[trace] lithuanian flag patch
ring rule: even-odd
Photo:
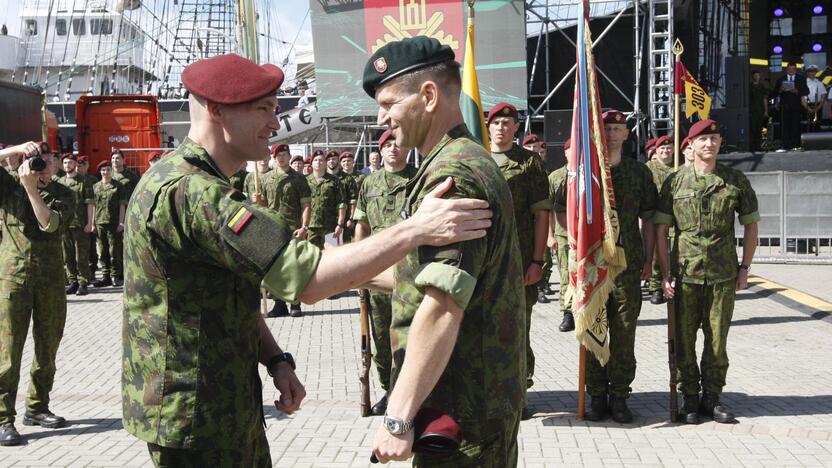
[[[240,232],[251,219],[253,217],[253,213],[249,209],[245,207],[241,207],[230,219],[227,224],[227,226],[234,234],[239,234]]]

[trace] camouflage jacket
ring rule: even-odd
[[[49,278],[49,281],[63,281],[63,259],[61,233],[72,204],[73,194],[64,186],[54,181],[39,190],[41,197],[52,212],[48,226],[44,230],[40,227],[25,190],[20,184],[18,174],[0,170],[0,223],[2,234],[0,241],[0,279],[20,284],[39,278]]]
[[[401,220],[401,212],[404,206],[405,196],[405,185],[416,173],[414,166],[406,165],[403,170],[394,173],[386,170],[379,170],[365,177],[359,193],[356,210],[354,216],[355,221],[366,222],[373,234],[394,225]]]
[[[668,166],[657,159],[653,159],[644,164],[650,171],[652,175],[655,186],[656,184],[657,191],[660,190],[664,181],[673,171],[673,166]]]
[[[106,185],[103,180],[96,183],[93,187],[94,194],[95,212],[94,221],[96,225],[118,224],[120,207],[128,204],[128,195],[124,186],[114,181]]]
[[[548,179],[543,165],[538,155],[515,144],[511,149],[503,153],[491,153],[508,183],[510,189],[514,207],[515,219],[521,255],[524,267],[528,267],[533,259],[535,239],[535,215],[538,210],[550,211]]]
[[[349,174],[343,171],[340,171],[337,176],[342,185],[342,189],[344,193],[348,205],[356,205],[359,191],[357,179],[358,179],[357,174]]]
[[[301,221],[303,207],[311,203],[311,191],[305,177],[299,174],[290,167],[287,172],[277,169],[270,170],[263,179],[263,191],[268,207],[281,214],[291,230],[295,230],[301,227]]]
[[[254,171],[252,171],[245,176],[244,185],[244,189],[243,191],[246,195],[250,199],[252,195],[256,192],[255,188]],[[259,174],[260,192],[265,201],[265,192],[264,181],[268,176],[270,174],[271,170],[261,174]],[[266,200],[267,204],[269,202]]]
[[[550,190],[550,198],[549,202],[553,207],[554,211],[559,212],[565,212],[566,208],[565,204],[566,198],[566,186],[567,166],[564,165],[549,174],[548,178]],[[555,236],[563,239],[568,238],[568,234],[565,228],[561,227],[555,219],[554,226],[550,226]]]
[[[263,420],[261,384],[258,373],[260,284],[288,302],[295,302],[317,267],[321,252],[309,243],[293,239],[281,217],[269,209],[253,205],[231,185],[204,149],[187,138],[176,150],[151,167],[139,183],[128,209],[124,247],[124,296],[122,392],[124,429],[142,440],[171,448],[208,449],[238,448],[261,433]]]
[[[737,272],[737,258],[734,229],[735,213],[739,215],[739,222],[744,225],[755,223],[760,219],[756,195],[747,178],[743,173],[718,163],[712,173],[697,174],[692,165],[686,165],[668,177],[662,187],[659,206],[653,221],[659,224],[669,224],[677,230],[672,255],[674,259],[670,262],[678,269],[672,273],[684,282],[699,284],[735,280]]]
[[[486,199],[493,213],[492,224],[486,237],[442,247],[421,247],[411,252],[396,265],[391,328],[390,332],[394,363],[393,382],[404,362],[410,326],[429,286],[446,292],[465,311],[455,345],[447,366],[423,405],[448,412],[465,428],[465,422],[517,416],[525,402],[526,380],[526,351],[523,275],[510,190],[498,167],[485,149],[474,140],[463,124],[449,131],[425,157],[417,173],[407,184],[404,214],[414,213],[429,192],[448,177],[454,177],[454,186],[447,196]]]
[[[95,204],[95,197],[93,189],[93,183],[85,176],[77,175],[73,178],[66,175],[57,180],[72,192],[73,196],[70,218],[66,227],[71,228],[84,228],[88,222],[88,215],[87,204]]]
[[[248,173],[248,171],[244,168],[232,175],[229,179],[229,183],[236,189],[241,192],[245,192],[245,183]]]
[[[117,182],[123,185],[126,191],[126,198],[129,200],[140,178],[140,176],[134,168],[130,167],[125,167],[122,173],[119,173],[114,170],[112,172],[112,179]]]
[[[338,210],[347,206],[347,199],[342,186],[337,177],[326,172],[321,178],[317,178],[314,174],[310,174],[307,179],[312,195],[310,220],[309,227],[312,228],[323,229],[328,232],[334,231],[338,221]]]

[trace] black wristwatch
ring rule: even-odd
[[[539,265],[537,266],[543,267],[545,266],[545,262],[542,260],[532,260],[531,263],[534,264]]]
[[[738,269],[743,270],[749,271],[750,269],[750,265],[742,264],[741,263],[738,267]]]
[[[287,362],[291,367],[293,371],[296,369],[296,365],[292,355],[287,352],[283,352],[285,353],[278,354],[269,359],[266,366],[268,374],[273,377],[272,368],[278,364],[282,362]]]

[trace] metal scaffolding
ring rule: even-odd
[[[648,70],[650,91],[649,96],[649,112],[651,132],[655,135],[671,134],[674,119],[673,108],[674,59],[672,48],[674,40],[673,25],[673,0],[649,0],[649,66]]]

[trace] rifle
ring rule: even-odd
[[[361,407],[361,416],[366,417],[370,416],[371,410],[369,388],[369,378],[372,354],[371,350],[369,316],[370,312],[369,289],[359,289],[360,322],[361,332],[361,350],[362,366],[359,378],[361,397],[360,405]]]
[[[675,325],[676,321],[675,298],[674,294],[674,298],[667,301],[667,330],[668,352],[668,362],[670,374],[669,384],[670,386],[670,418],[671,422],[678,422],[678,410],[676,372],[676,334]],[[677,280],[676,285],[680,284]]]

